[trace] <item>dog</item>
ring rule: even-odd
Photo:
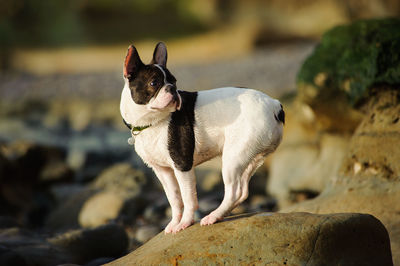
[[[135,47],[131,45],[128,49],[123,68],[124,85],[120,103],[120,111],[124,122],[131,129],[132,137],[129,142],[135,145],[136,152],[148,166],[152,168],[162,185],[172,209],[172,218],[165,229],[165,233],[176,233],[194,224],[194,213],[198,207],[194,167],[217,156],[222,156],[222,174],[224,185],[224,197],[219,207],[200,220],[200,225],[211,225],[220,220],[248,197],[248,183],[257,168],[262,165],[265,156],[275,151],[282,139],[285,114],[280,102],[259,91],[236,87],[228,87],[196,92],[177,90],[176,79],[167,68],[167,47],[161,42],[156,45],[150,64],[143,64]]]

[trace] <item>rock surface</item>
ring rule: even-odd
[[[93,229],[83,229],[62,233],[55,237],[46,238],[46,236],[16,227],[11,227],[0,230],[0,265],[17,265],[25,266],[41,265],[48,266],[70,263],[75,263],[84,264],[98,258],[104,257],[115,258],[121,256],[126,252],[128,245],[128,238],[123,227],[113,224],[109,224],[104,226]]]
[[[284,208],[282,212],[293,211],[303,211],[317,213],[348,212],[359,212],[371,214],[381,220],[388,230],[390,236],[393,258],[395,265],[400,264],[400,167],[400,151],[399,147],[400,139],[400,90],[389,90],[381,91],[364,107],[367,111],[364,119],[355,132],[349,144],[349,150],[346,154],[340,170],[336,178],[331,180],[320,196],[310,201],[306,201],[290,207]]]
[[[384,19],[357,22],[353,24],[335,28],[325,34],[321,43],[303,65],[298,76],[298,95],[294,102],[292,117],[289,112],[284,141],[272,160],[270,181],[276,180],[279,186],[275,185],[269,188],[272,194],[281,194],[279,203],[283,212],[302,211],[321,214],[341,212],[369,213],[380,219],[387,229],[390,235],[394,264],[400,264],[400,151],[400,77],[399,34],[398,30],[400,23],[399,19]],[[319,184],[324,184],[321,195],[310,201],[305,201],[290,207],[284,201],[291,203],[287,192],[293,191],[301,183],[303,189],[312,190]],[[338,137],[340,145],[330,145],[330,149],[325,149],[324,137],[333,135]],[[293,173],[280,181],[276,172],[283,174],[285,165],[290,165]],[[290,156],[296,152],[295,159]],[[309,182],[312,176],[314,181]]]
[[[389,238],[386,230],[380,221],[370,215],[358,214],[346,214],[316,215],[305,213],[282,214],[262,213],[258,214],[233,217],[217,224],[205,227],[196,224],[175,235],[161,233],[132,253],[107,265],[205,265],[209,264],[228,265],[240,264],[247,265],[254,264],[319,265],[392,265]]]
[[[361,118],[359,113],[353,106],[359,104],[371,95],[371,88],[379,84],[395,85],[400,83],[400,71],[399,67],[400,61],[400,19],[376,19],[374,20],[363,20],[347,25],[335,27],[324,34],[320,44],[315,49],[311,56],[306,59],[297,76],[297,83],[299,92],[298,96],[301,101],[309,105],[318,116],[316,117],[319,126],[324,129],[331,130],[352,131],[357,125]]]
[[[271,155],[269,176],[266,188],[267,192],[277,199],[280,207],[284,207],[292,204],[300,200],[295,196],[300,193],[305,195],[305,199],[309,196],[317,195],[323,191],[332,178],[336,177],[337,173],[341,166],[343,159],[347,152],[350,136],[336,133],[326,132],[318,132],[313,122],[315,121],[313,117],[307,118],[307,109],[302,105],[295,103],[294,106],[286,106],[285,110],[287,121],[285,127],[284,138],[280,146],[275,153]]]

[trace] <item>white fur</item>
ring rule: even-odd
[[[224,215],[246,199],[248,194],[248,183],[252,174],[263,162],[265,156],[275,150],[281,141],[284,126],[274,118],[281,108],[280,102],[256,90],[228,87],[198,92],[195,108],[195,141],[194,166],[217,156],[222,156],[222,171],[225,188],[224,199],[219,207],[201,220],[201,225],[208,225],[222,219]],[[122,93],[120,109],[123,117],[126,121],[134,126],[153,125],[136,136],[135,143],[135,150],[148,166],[152,167],[163,186],[172,208],[172,220],[165,229],[165,233],[176,232],[184,229],[193,223],[194,212],[197,208],[197,196],[195,186],[195,177],[193,168],[187,172],[177,170],[171,158],[167,147],[168,133],[168,127],[170,120],[170,112],[175,111],[176,107],[169,107],[164,110],[150,110],[143,105],[138,105],[133,102],[126,82]]]

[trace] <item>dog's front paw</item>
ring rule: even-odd
[[[164,230],[165,234],[173,233],[173,229],[178,226],[178,224],[181,222],[178,220],[172,219],[174,220],[171,220]]]
[[[195,222],[192,220],[188,220],[190,221],[182,221],[172,229],[172,233],[176,233],[185,229],[193,224]]]
[[[214,224],[215,223],[218,221],[222,220],[223,218],[224,217],[220,217],[215,215],[211,213],[210,214],[201,219],[200,224],[201,226]]]

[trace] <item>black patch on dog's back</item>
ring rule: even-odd
[[[176,111],[172,114],[168,129],[168,147],[169,153],[177,169],[181,171],[188,171],[192,169],[193,165],[193,159],[195,144],[194,126],[195,122],[194,110],[197,97],[197,92],[193,92],[179,91],[182,101],[181,109]]]
[[[279,115],[275,115],[275,119],[279,122],[283,122],[281,123],[285,124],[285,113],[281,104],[281,108],[278,114]]]

